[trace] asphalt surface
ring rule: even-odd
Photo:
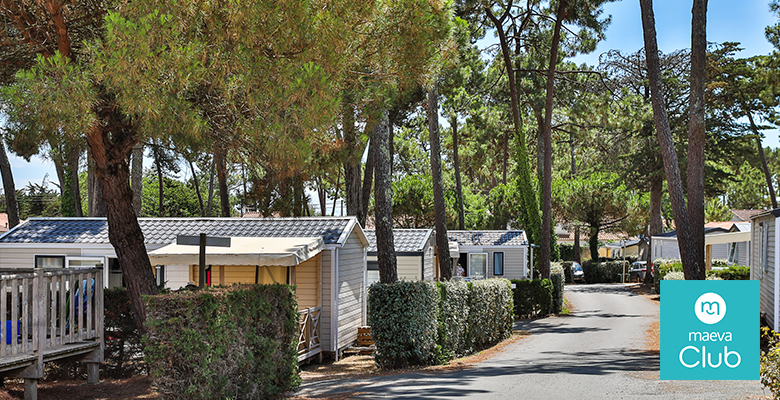
[[[366,399],[388,398],[395,399],[700,399],[747,399],[768,398],[771,393],[763,391],[758,381],[659,381],[659,355],[645,350],[645,332],[652,322],[658,320],[659,306],[642,296],[635,294],[623,285],[568,285],[565,296],[575,308],[569,316],[517,322],[514,328],[531,332],[530,336],[506,347],[502,353],[471,368],[454,371],[416,372],[388,376],[354,379],[347,378],[304,383],[296,395],[311,397],[326,397],[336,395],[347,398]]]

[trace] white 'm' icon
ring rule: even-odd
[[[726,302],[721,296],[712,292],[701,295],[696,301],[694,307],[697,318],[702,322],[706,324],[715,324],[721,321],[725,315],[726,311]]]

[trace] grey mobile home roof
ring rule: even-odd
[[[423,252],[424,250],[425,244],[432,233],[432,229],[393,229],[393,235],[395,251],[398,252]],[[376,233],[374,229],[366,229],[364,232],[369,243],[367,250],[369,252],[377,252],[376,239]]]
[[[203,233],[213,236],[252,237],[322,237],[325,244],[343,244],[349,234],[348,230],[357,222],[353,216],[340,218],[139,218],[138,222],[142,230],[147,245],[173,243],[178,235],[196,235]],[[71,243],[110,244],[108,236],[108,225],[105,218],[30,218],[1,237],[0,244],[7,243]]]
[[[524,231],[514,230],[509,231],[447,231],[449,241],[455,241],[461,246],[523,246],[528,244],[525,236]]]

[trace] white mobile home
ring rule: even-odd
[[[505,231],[447,231],[449,242],[457,242],[459,254],[458,262],[453,275],[458,276],[481,278],[485,277],[490,278],[494,277],[510,279],[524,279],[528,277],[528,252],[529,246],[524,231],[514,230]]]
[[[435,247],[435,236],[432,229],[393,229],[393,237],[397,263],[397,274],[399,280],[413,281],[434,279]],[[380,281],[379,280],[375,229],[366,229],[365,233],[369,243],[367,251],[367,285]]]
[[[721,259],[737,265],[747,265],[749,260],[751,236],[749,223],[728,223],[723,226],[705,226],[705,253],[707,265],[710,266],[713,260]],[[653,259],[679,259],[680,257],[676,231],[672,231],[657,236],[653,236],[651,242]]]
[[[152,253],[167,264],[154,264],[158,280],[165,282],[168,287],[177,289],[197,280],[197,257],[182,255],[169,247],[167,251],[160,249],[175,243],[177,235],[206,235],[236,238],[235,243],[250,240],[244,247],[255,247],[253,251],[245,251],[240,266],[226,262],[225,257],[235,257],[242,251],[237,249],[231,254],[212,254],[211,277],[215,284],[247,283],[271,281],[298,285],[300,306],[307,309],[321,307],[320,338],[324,351],[335,352],[352,344],[357,338],[357,328],[363,324],[363,311],[365,303],[365,273],[367,240],[355,217],[317,218],[140,218],[139,223],[144,235],[147,251]],[[108,227],[105,218],[31,218],[0,237],[0,268],[65,267],[107,265],[105,271],[110,287],[122,286],[121,269],[114,251],[108,239]],[[269,250],[273,248],[282,248],[283,252],[297,260],[291,265],[279,258],[282,251]],[[277,243],[271,238],[289,238],[285,243]]]
[[[777,271],[780,266],[780,257],[776,257],[776,249],[780,248],[780,224],[778,220],[780,216],[780,209],[775,209],[751,216],[751,231],[752,239],[750,243],[750,279],[760,281],[760,309],[768,324],[777,332],[780,327],[780,317],[778,313],[780,309],[780,280],[776,279]]]

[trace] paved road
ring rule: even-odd
[[[573,285],[566,288],[566,296],[575,307],[571,316],[518,322],[514,328],[531,332],[530,336],[509,346],[499,355],[468,369],[455,371],[419,372],[363,379],[345,379],[304,383],[297,394],[310,397],[341,395],[350,398],[370,399],[381,398],[404,399],[700,399],[756,399],[770,394],[762,391],[759,381],[659,381],[659,356],[642,350],[644,346],[644,333],[651,323],[658,318],[659,307],[644,297],[633,293],[622,285]]]

